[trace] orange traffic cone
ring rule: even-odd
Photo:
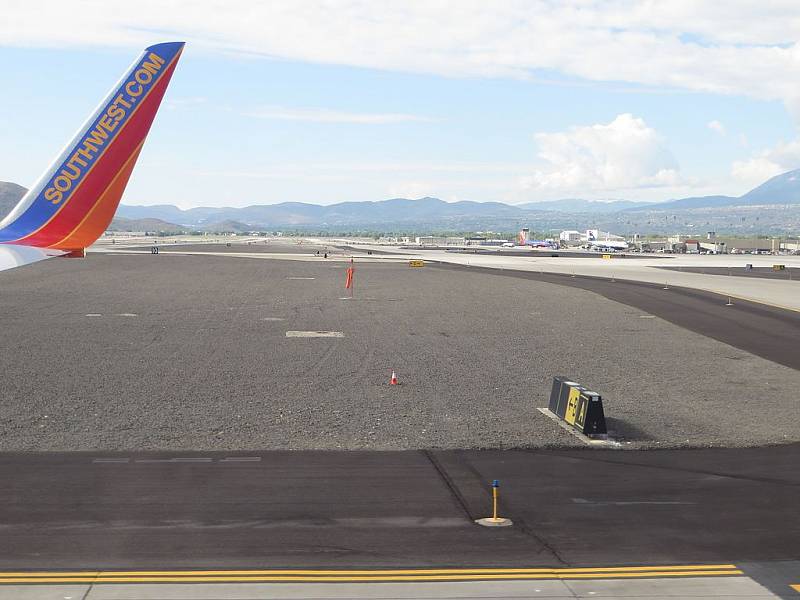
[[[399,385],[399,383],[395,372],[393,370],[392,372],[390,381],[390,385]]]

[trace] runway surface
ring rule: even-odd
[[[797,341],[800,334],[800,314],[759,303],[739,300],[733,301],[713,293],[681,287],[672,287],[620,279],[612,281],[604,277],[575,277],[565,274],[525,271],[503,270],[502,275],[582,289],[599,294],[611,300],[632,306],[685,328],[778,363],[800,370],[800,354],[797,350]],[[482,267],[465,267],[453,265],[441,267],[497,274],[498,270]]]
[[[800,525],[794,511],[800,483],[796,462],[800,446],[793,445],[758,449],[652,451],[648,452],[556,451],[269,452],[251,453],[71,453],[35,455],[2,454],[0,501],[4,542],[0,548],[1,569],[323,568],[392,567],[546,567],[716,563],[783,560],[800,557]],[[475,526],[473,520],[490,513],[490,480],[501,480],[501,514],[514,520],[515,526],[499,530]]]
[[[357,264],[355,300],[344,289],[344,263],[323,260],[287,261],[251,258],[162,254],[92,255],[84,261],[57,260],[4,274],[0,305],[4,334],[0,340],[0,365],[11,377],[0,391],[0,448],[7,450],[170,449],[179,450],[464,448],[574,446],[582,444],[536,410],[546,405],[553,375],[567,375],[603,394],[611,431],[627,447],[746,445],[799,441],[800,423],[795,401],[800,372],[654,317],[659,314],[781,361],[795,355],[796,324],[754,308],[708,303],[680,292],[633,288],[647,302],[635,308],[607,300],[596,293],[502,273],[440,267],[411,268],[404,264]],[[339,337],[287,337],[287,332],[332,332]],[[397,371],[401,386],[388,386],[391,370]]]
[[[505,599],[603,598],[607,600],[664,600],[668,598],[701,599],[726,597],[755,600],[796,597],[796,593],[782,583],[778,592],[773,593],[760,582],[744,575],[731,576],[627,579],[503,581],[356,583],[343,582],[327,583],[174,583],[105,583],[102,579],[92,584],[9,585],[0,587],[0,600],[262,600],[279,598],[289,600],[351,600],[355,598],[374,600],[452,600]]]
[[[720,267],[706,266],[702,267],[682,266],[675,267],[667,266],[659,266],[657,268],[682,272],[741,277],[792,281],[800,279],[800,269],[797,267],[788,267],[783,270],[774,270],[770,267],[763,266],[750,269],[746,269],[741,266],[733,267]],[[782,264],[781,257],[773,257],[772,259],[775,264]]]
[[[684,255],[673,255],[668,259],[643,255],[636,261],[610,254],[608,259],[571,258],[566,255],[554,257],[548,251],[532,251],[525,257],[503,256],[495,252],[483,254],[456,253],[441,250],[403,249],[395,247],[394,252],[409,257],[422,257],[444,263],[509,270],[556,273],[621,280],[629,280],[713,292],[734,298],[754,301],[800,312],[800,281],[774,278],[731,277],[727,275],[727,267],[743,269],[747,262],[761,268],[777,263],[785,264],[789,268],[800,267],[800,257],[796,256]],[[704,267],[716,267],[724,270],[725,275],[702,274]],[[692,272],[681,267],[700,267],[700,272]],[[674,267],[670,269],[653,268],[665,266]],[[363,249],[376,247],[364,245]],[[379,246],[386,251],[389,247]]]
[[[797,315],[738,300],[726,307],[714,293],[599,278],[442,265],[415,269],[392,262],[357,262],[355,300],[343,291],[345,256],[326,261],[289,246],[282,261],[280,244],[264,250],[232,245],[225,256],[180,253],[91,255],[87,261],[56,261],[4,274],[0,303],[3,331],[0,365],[9,377],[0,398],[0,584],[0,598],[163,599],[214,598],[537,598],[792,597],[800,578],[799,470],[798,413]],[[591,451],[540,414],[554,374],[568,374],[603,393],[610,427],[626,448],[785,443],[761,448]],[[500,514],[514,520],[511,528],[489,530],[473,523],[490,512],[489,481],[501,480]],[[388,387],[389,370],[398,370],[402,386]],[[323,331],[338,337],[286,337]],[[15,452],[65,449],[83,452]]]
[[[787,585],[798,565],[787,561],[800,556],[800,525],[795,511],[800,478],[796,465],[799,445],[767,448],[631,452],[603,451],[266,452],[252,453],[101,453],[1,454],[0,518],[3,540],[0,549],[1,571],[137,570],[141,571],[279,569],[524,568],[619,567],[642,565],[734,565],[770,586]],[[501,480],[501,515],[512,518],[515,526],[502,529],[482,528],[472,522],[490,511],[489,481]]]

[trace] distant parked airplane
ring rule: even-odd
[[[587,237],[588,247],[593,250],[611,252],[619,250],[626,250],[628,247],[628,243],[623,240],[612,240],[608,239],[602,240],[598,240],[591,229],[587,233]]]
[[[51,165],[11,212],[0,223],[0,271],[57,256],[83,256],[85,249],[99,238],[111,222],[184,46],[182,42],[160,43],[146,48]]]
[[[548,240],[533,240],[528,238],[529,232],[529,228],[523,228],[518,235],[518,245],[523,246],[530,246],[536,248],[547,248],[556,249],[558,245],[553,242]]]

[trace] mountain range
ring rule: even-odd
[[[224,220],[230,220],[261,226],[331,227],[441,220],[443,224],[465,218],[497,218],[530,217],[531,213],[550,212],[582,214],[604,214],[622,212],[640,212],[763,205],[800,205],[800,168],[774,177],[740,197],[718,195],[678,199],[655,203],[620,200],[606,202],[578,199],[568,199],[512,205],[496,202],[448,202],[429,197],[413,200],[398,198],[380,201],[347,202],[324,206],[314,204],[289,202],[269,205],[254,205],[241,208],[198,208],[182,210],[173,205],[139,206],[121,205],[117,215],[127,218],[152,217],[175,223],[202,228]]]
[[[445,201],[428,197],[414,200],[399,198],[379,201],[347,202],[324,206],[307,203],[288,202],[266,205],[252,205],[241,208],[223,207],[202,207],[183,210],[173,205],[136,206],[121,204],[111,227],[122,230],[150,230],[175,231],[186,229],[213,231],[243,231],[261,229],[293,229],[337,232],[364,229],[388,231],[507,230],[526,225],[542,230],[562,227],[579,229],[604,223],[622,233],[631,230],[646,232],[706,226],[722,230],[752,228],[754,222],[763,228],[791,228],[800,222],[800,168],[774,177],[740,197],[720,196],[691,197],[655,203],[625,200],[599,201],[568,199],[512,205],[499,202]],[[17,184],[0,182],[0,217],[5,216],[26,190]],[[761,207],[759,213],[765,220],[753,214],[753,206]]]

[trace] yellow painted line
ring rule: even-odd
[[[800,584],[793,584],[789,586],[794,590],[800,593]]]
[[[709,565],[684,565],[564,568],[470,568],[355,570],[287,570],[283,569],[267,570],[182,570],[160,571],[73,571],[69,572],[51,571],[0,572],[0,578],[19,577],[68,577],[79,576],[83,577],[156,576],[198,576],[221,575],[233,576],[278,575],[415,575],[442,574],[490,574],[519,573],[542,574],[571,573],[659,571],[685,571],[734,570],[738,568],[735,564],[711,564]]]
[[[112,577],[64,578],[52,577],[30,578],[0,578],[0,584],[23,583],[97,583],[257,583],[280,582],[381,582],[422,581],[471,581],[508,580],[558,580],[581,579],[608,579],[722,576],[743,575],[741,570],[694,571],[643,571],[631,573],[549,573],[529,574],[520,573],[490,574],[418,575],[366,576],[258,576],[243,577],[223,576],[188,577],[165,576],[159,577]]]
[[[71,577],[75,576],[88,577],[95,577],[101,574],[101,571],[76,571],[72,572],[68,571],[63,572],[37,571],[27,571],[25,572],[0,572],[0,578],[19,577]]]

